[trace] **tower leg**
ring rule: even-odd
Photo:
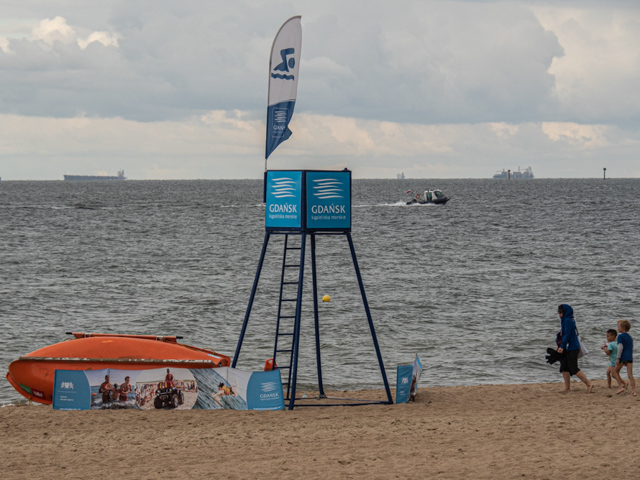
[[[294,409],[295,402],[298,364],[298,357],[300,338],[301,312],[304,272],[304,268],[306,245],[306,233],[301,234],[300,266],[298,284],[298,291],[296,303],[296,309],[294,335],[294,337],[292,371],[291,384],[291,391],[288,408],[290,410]]]
[[[251,293],[244,319],[243,325],[232,363],[232,368],[235,368],[238,360],[241,348],[246,331],[258,284],[268,244],[270,238],[270,234],[266,232],[264,240],[260,258]]]
[[[319,325],[318,300],[317,280],[316,257],[316,245],[315,241],[316,239],[315,234],[311,233],[311,251],[312,273],[313,296],[314,308],[314,324],[315,332],[316,354],[318,379],[319,397],[322,398],[326,398],[323,386],[321,359],[320,334]]]
[[[376,334],[366,296],[363,283],[361,276],[351,235],[350,233],[346,233],[353,261],[354,266],[358,281],[364,306],[366,313],[372,337],[382,376],[389,404],[392,404],[393,402],[382,358]]]

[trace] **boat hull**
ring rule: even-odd
[[[444,198],[428,201],[412,199],[411,201],[407,202],[407,205],[418,204],[440,204],[444,205],[445,204],[449,201],[449,197],[444,197]]]
[[[74,334],[77,338],[41,348],[10,363],[6,378],[19,393],[30,400],[45,404],[52,404],[55,370],[100,370],[108,368],[130,370],[140,370],[166,367],[181,368],[213,368],[230,366],[230,358],[211,350],[178,343],[175,337],[166,337],[96,334]]]

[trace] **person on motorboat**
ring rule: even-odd
[[[418,193],[413,194],[411,190],[407,191],[407,194],[413,195],[411,199],[407,202],[407,206],[415,203],[424,204],[445,204],[450,199],[444,195],[440,190],[434,190],[426,189],[422,196]]]

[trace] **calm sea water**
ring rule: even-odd
[[[542,180],[526,181],[470,180],[354,180],[353,238],[390,385],[395,386],[395,366],[410,363],[418,352],[424,365],[423,386],[492,384],[561,381],[556,367],[545,364],[544,354],[559,327],[556,305],[569,302],[574,308],[580,332],[593,351],[580,364],[589,377],[604,378],[606,360],[600,349],[606,330],[625,317],[640,331],[640,179]],[[233,357],[264,238],[264,210],[261,181],[2,182],[0,186],[0,317],[4,331],[0,339],[0,366],[5,372],[12,359],[65,338],[66,331],[183,335],[185,343],[212,348]],[[342,237],[318,238],[319,295],[329,294],[333,301],[319,304],[325,389],[382,388],[382,383],[346,239]],[[238,367],[258,370],[272,354],[283,238],[272,238]],[[299,389],[316,386],[310,273],[307,269],[304,302]],[[405,190],[438,187],[453,199],[445,206],[405,206]],[[0,382],[0,404],[22,400],[3,378]]]

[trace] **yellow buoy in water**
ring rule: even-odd
[[[322,301],[324,302],[328,302],[332,299],[331,298],[329,295],[325,295],[322,297]]]

